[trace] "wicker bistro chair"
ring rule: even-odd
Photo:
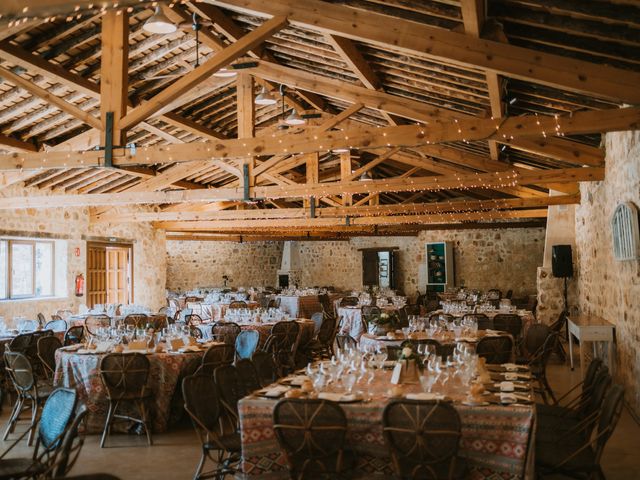
[[[9,434],[13,432],[16,424],[27,405],[27,401],[31,409],[31,419],[28,443],[31,445],[35,428],[38,423],[41,408],[51,392],[50,387],[43,385],[39,385],[33,373],[32,365],[24,353],[5,351],[4,356],[6,370],[16,391],[17,397],[7,424],[7,427],[3,436],[3,440],[6,440]]]
[[[85,330],[84,326],[80,325],[81,326],[73,326],[68,329],[65,333],[64,340],[64,346],[67,346],[82,343],[84,340],[85,334]]]
[[[7,346],[9,351],[14,352],[26,354],[29,347],[32,341],[32,333],[22,333],[24,334],[19,334],[12,339]]]
[[[53,319],[45,324],[44,326],[44,330],[50,330],[56,332],[64,332],[67,330],[68,326],[66,321],[61,318],[56,318],[58,319]]]
[[[91,335],[96,335],[99,328],[104,327],[108,327],[111,325],[111,321],[110,317],[106,315],[101,314],[99,315],[90,315],[86,317],[84,324],[87,333]]]
[[[527,364],[529,363],[541,354],[545,342],[547,338],[552,332],[548,325],[537,323],[531,325],[528,327],[520,344],[520,349],[521,355],[516,362],[522,364]]]
[[[273,383],[278,379],[272,356],[268,353],[263,351],[256,351],[252,357],[252,361],[257,374],[260,385],[264,387]]]
[[[229,427],[237,430],[239,426],[238,401],[243,397],[243,387],[241,383],[235,366],[231,364],[226,364],[216,368],[214,372],[214,380],[219,389],[221,403],[225,411],[225,419]]]
[[[369,305],[361,307],[361,316],[363,324],[364,332],[368,331],[368,328],[372,320],[379,316],[382,312],[380,308],[376,306]]]
[[[149,319],[149,317],[145,314],[130,314],[125,317],[123,321],[124,325],[131,325],[138,329],[145,328]]]
[[[450,322],[454,320],[454,316],[449,314],[437,313],[432,313],[429,317],[429,323],[433,320],[438,320],[438,321],[442,320],[448,322]]]
[[[192,326],[196,326],[200,325],[204,323],[202,318],[198,315],[192,313],[185,316],[185,324],[188,325]]]
[[[109,407],[100,444],[102,449],[115,419],[122,419],[134,422],[143,426],[146,433],[148,444],[152,446],[152,439],[145,402],[151,395],[151,391],[146,388],[150,367],[149,359],[144,355],[139,353],[127,354],[113,353],[104,356],[100,362],[100,374],[109,402]],[[140,415],[140,419],[129,415],[118,414],[118,408],[123,402],[135,405]]]
[[[390,447],[394,470],[397,476],[403,479],[454,480],[466,478],[466,469],[464,461],[458,455],[459,444],[461,436],[461,423],[458,413],[451,404],[439,401],[419,401],[402,399],[389,402],[383,411],[383,433],[386,443]]]
[[[46,318],[44,314],[40,312],[40,313],[37,314],[37,320],[40,326],[43,326],[46,322]]]
[[[316,312],[311,315],[311,319],[314,323],[314,331],[313,336],[316,337],[319,332],[325,317],[325,314],[322,312]]]
[[[0,455],[0,479],[37,478],[60,478],[66,475],[77,459],[82,443],[78,438],[78,425],[83,421],[86,411],[84,406],[77,408],[77,395],[75,390],[60,388],[51,393],[42,410],[41,420],[38,427],[36,444],[32,456],[28,458],[14,458],[8,459],[4,457],[32,430],[27,430]]]
[[[229,304],[228,309],[241,309],[248,308],[248,306],[246,302],[245,301],[241,301],[235,300],[237,301],[233,301]]]
[[[46,377],[45,367],[43,366],[39,357],[37,347],[39,339],[49,336],[53,336],[53,331],[49,330],[40,330],[31,333],[29,344],[25,352],[24,352],[30,362],[34,372],[38,378]]]
[[[37,348],[37,354],[44,369],[46,376],[52,382],[56,366],[55,351],[63,346],[59,338],[55,336],[45,336],[38,339]]]
[[[338,349],[343,350],[347,349],[356,350],[358,345],[356,340],[348,334],[340,334],[335,337],[336,342]]]
[[[484,358],[487,364],[501,364],[509,362],[513,359],[514,343],[513,337],[510,335],[502,335],[498,336],[490,336],[484,337],[476,344],[476,353],[479,357]]]
[[[237,431],[227,432],[222,427],[225,413],[219,389],[212,376],[206,375],[196,375],[184,377],[182,384],[182,390],[185,409],[191,419],[201,443],[201,457],[193,478],[197,480],[207,478],[223,478],[228,474],[235,474],[240,458],[241,446],[240,435]],[[207,459],[211,460],[216,466],[215,470],[203,473]]]
[[[335,317],[336,315],[335,308],[330,299],[329,295],[327,293],[318,295],[318,300],[322,308],[325,315],[331,316]]]
[[[241,359],[235,362],[235,366],[240,387],[241,396],[246,396],[261,388],[261,386],[257,371],[253,362],[251,359]]]
[[[236,359],[250,359],[256,350],[259,344],[260,336],[259,332],[256,330],[244,330],[239,333],[235,341],[235,353]]]
[[[597,428],[595,434],[591,437],[583,437],[579,435],[564,435],[551,442],[537,441],[535,454],[536,462],[536,472],[540,475],[548,475],[559,474],[576,478],[590,479],[594,478],[605,479],[600,463],[601,457],[607,442],[615,430],[623,408],[624,388],[619,385],[614,385],[606,395],[597,422]]]
[[[325,315],[317,335],[316,337],[309,346],[313,359],[323,359],[330,358],[334,355],[333,346],[337,332],[336,323],[337,325],[337,318]]]
[[[549,403],[549,396],[553,402],[556,402],[556,397],[547,379],[546,370],[549,359],[555,348],[555,345],[558,340],[558,333],[549,331],[542,346],[535,355],[530,358],[528,365],[534,378],[537,382],[539,387],[537,391],[541,396],[545,404]]]
[[[329,401],[317,399],[282,399],[276,405],[273,412],[274,431],[279,444],[286,454],[291,477],[295,479],[318,478],[340,478],[353,465],[352,456],[345,451],[345,445],[347,429],[347,418],[340,405]]]
[[[512,335],[517,344],[522,336],[522,331],[523,325],[521,317],[515,314],[496,314],[493,319],[493,328],[500,331],[504,331]]]
[[[494,329],[494,321],[486,315],[482,313],[466,314],[463,316],[463,320],[472,320],[476,322],[478,326],[478,330]]]
[[[241,327],[237,324],[233,322],[215,322],[212,326],[211,333],[212,339],[226,343],[226,344],[234,346],[236,341],[237,336],[242,332]]]
[[[223,365],[232,364],[234,360],[234,349],[231,345],[223,344],[219,344],[217,345],[213,345],[208,348],[202,358],[200,367],[198,368],[197,373],[213,376],[216,368]]]
[[[340,301],[339,306],[341,307],[356,306],[360,303],[358,297],[348,296],[347,297],[343,297]]]
[[[271,354],[280,377],[295,369],[295,357],[300,329],[299,324],[295,321],[280,321],[273,326],[263,349]]]

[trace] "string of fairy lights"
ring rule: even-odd
[[[513,188],[520,185],[520,173],[514,169],[491,173],[469,172],[452,174],[441,181],[437,176],[427,177],[433,181],[433,186],[406,188],[416,183],[416,179],[409,177],[403,179],[371,180],[357,192],[345,190],[341,193],[329,192],[321,184],[310,185],[294,184],[296,198],[316,198],[337,195],[368,194],[367,185],[380,185],[388,192],[394,191],[392,184],[400,186],[402,192],[433,192],[444,190],[468,191],[472,190]],[[419,219],[413,222],[407,217],[432,214],[450,218],[452,223],[465,220],[460,217],[467,217],[468,221],[484,221],[514,208],[507,199],[494,199],[489,201],[463,200],[437,202],[438,207],[435,212],[424,212],[424,204],[405,204],[402,212],[396,213],[408,219],[406,223],[425,223]],[[85,16],[103,14],[110,10],[116,10],[119,15],[124,11],[132,13],[138,5],[156,7],[159,2],[139,0],[135,1],[122,0],[117,2],[99,2],[84,5],[78,4],[74,5],[71,12],[52,13],[48,15],[32,14],[26,6],[19,12],[8,15],[0,15],[0,20],[8,21],[8,29],[33,20],[40,20],[46,23],[61,21],[69,22],[82,20]],[[53,168],[67,168],[69,164],[94,167],[103,167],[84,161],[85,153],[96,153],[91,151],[71,152],[66,155],[68,162],[63,160],[61,167],[57,161],[55,167],[49,167],[47,155],[43,155],[38,169]],[[554,115],[555,123],[552,134],[546,130],[536,112],[535,122],[540,128],[540,137],[546,138],[550,135],[561,137],[565,136],[560,123],[560,115]],[[507,118],[495,119],[491,117],[491,121],[496,121],[495,132],[483,138],[473,138],[478,141],[495,139],[495,135],[500,135],[505,143],[514,139],[514,135],[499,132]],[[392,217],[397,214],[390,214],[386,205],[368,205],[367,217]],[[417,124],[420,143],[428,145],[440,143],[423,138],[427,134],[428,122]],[[470,144],[469,139],[464,134],[465,130],[459,119],[453,119],[454,127],[463,143]],[[350,149],[357,149],[358,145],[352,143],[349,135],[345,129],[339,128],[343,136],[340,143]],[[291,185],[280,185],[272,188],[280,188],[283,197],[291,197]],[[314,135],[313,140],[319,143],[314,147],[319,153],[326,150],[319,135]],[[14,155],[11,160],[17,162],[16,166],[21,172],[26,158]],[[302,155],[306,152],[295,153],[285,146],[281,152],[288,155]],[[168,153],[166,162],[176,161],[170,151],[170,147],[164,147]],[[186,0],[171,1],[169,7],[186,3]],[[279,139],[274,132],[271,137],[278,140],[278,144],[283,144],[284,135]],[[346,182],[345,186],[361,185],[365,182]],[[211,160],[222,160],[228,157],[211,156]],[[148,152],[148,146],[140,149],[142,155]],[[256,152],[248,151],[246,157],[254,157]],[[213,144],[205,150],[210,153],[215,146]],[[80,154],[80,158],[74,161],[71,156]],[[386,142],[387,147],[397,146],[390,142]],[[388,132],[382,132],[382,137],[386,137]],[[304,188],[309,191],[297,191]],[[145,159],[149,162],[148,154]],[[405,145],[411,147],[416,145]]]

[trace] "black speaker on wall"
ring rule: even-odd
[[[552,248],[552,272],[554,277],[565,278],[569,278],[573,276],[572,253],[571,245],[554,245]]]

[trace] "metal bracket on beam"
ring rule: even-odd
[[[316,211],[316,205],[315,198],[316,197],[312,196],[309,198],[310,212],[310,218],[316,218],[316,214],[315,209]]]
[[[350,218],[351,217],[347,216],[345,218],[345,224],[346,226],[350,226]]]
[[[249,164],[244,163],[246,164],[243,164],[243,182],[244,196],[243,200],[245,201],[249,201],[251,200],[250,195],[250,187],[249,168]]]

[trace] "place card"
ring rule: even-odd
[[[146,350],[147,346],[146,341],[141,340],[143,341],[130,341],[128,344],[128,349],[131,350]]]
[[[176,351],[185,346],[184,340],[180,338],[178,339],[171,339],[170,342],[170,346],[171,350]]]
[[[289,388],[285,386],[281,385],[258,391],[258,395],[264,396],[270,398],[277,398],[285,394],[289,389]]]
[[[398,362],[393,369],[393,370],[390,383],[395,385],[400,384],[401,375],[402,371],[402,364]]]

